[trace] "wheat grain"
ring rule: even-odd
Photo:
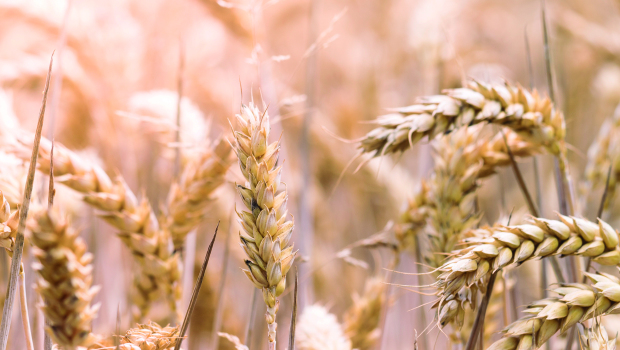
[[[55,143],[54,154],[54,170],[55,180],[74,190],[84,194],[83,200],[90,205],[102,212],[101,217],[107,222],[119,230],[119,236],[131,251],[140,268],[140,272],[136,274],[135,280],[137,292],[133,297],[133,302],[138,308],[142,317],[146,315],[151,305],[161,293],[167,297],[172,310],[176,310],[176,302],[180,297],[180,287],[178,283],[180,276],[178,254],[171,254],[168,246],[171,239],[167,231],[161,229],[153,211],[147,200],[139,201],[120,176],[113,181],[108,176],[100,167],[90,164],[59,143]],[[51,142],[42,139],[38,162],[39,170],[49,174]]]
[[[297,349],[302,350],[351,350],[351,341],[345,336],[343,327],[338,321],[335,315],[331,314],[325,307],[314,304],[306,307],[297,324],[296,335],[295,340]]]
[[[66,349],[74,349],[79,346],[88,346],[94,341],[94,337],[91,333],[91,321],[96,315],[99,305],[90,305],[99,288],[92,286],[92,255],[87,252],[87,247],[76,231],[70,227],[67,219],[50,210],[40,209],[33,212],[33,219],[30,229],[32,233],[32,243],[36,247],[33,254],[39,262],[34,267],[40,276],[36,288],[43,301],[42,308],[48,322],[47,331],[56,343]]]
[[[502,339],[494,343],[489,349],[499,350],[530,349],[533,345],[537,348],[541,346],[552,336],[559,331],[563,333],[577,323],[599,316],[620,313],[620,280],[608,274],[585,274],[594,282],[593,286],[577,283],[563,284],[551,290],[560,297],[551,297],[531,303],[524,312],[528,315],[506,327]],[[593,345],[595,341],[591,341],[586,344]]]
[[[381,334],[380,324],[382,311],[386,306],[386,285],[380,278],[374,277],[366,281],[364,292],[361,296],[354,296],[353,304],[346,313],[344,322],[345,334],[351,339],[352,347],[361,350],[372,349],[380,338]]]
[[[168,215],[166,219],[166,229],[170,232],[176,250],[182,250],[185,238],[189,232],[196,228],[204,217],[206,208],[211,200],[212,193],[225,182],[225,175],[232,163],[230,144],[221,138],[213,146],[208,148],[202,153],[185,166],[178,183],[173,184],[170,190],[167,202]]]
[[[620,261],[620,250],[618,246],[618,233],[606,223],[599,220],[598,224],[580,218],[560,216],[561,221],[536,218],[532,218],[530,224],[511,226],[498,225],[471,231],[472,237],[465,240],[472,245],[454,253],[454,257],[437,269],[441,273],[434,284],[439,298],[433,306],[438,308],[437,317],[441,326],[454,321],[458,327],[463,325],[464,305],[468,303],[473,307],[476,303],[477,290],[484,292],[491,274],[505,267],[516,264],[520,264],[528,260],[554,255],[579,255],[592,258],[593,261],[603,265],[618,265]]]
[[[252,104],[241,107],[241,112],[237,115],[238,129],[233,129],[235,140],[234,149],[238,157],[240,168],[247,182],[245,186],[237,185],[237,189],[248,211],[238,212],[239,221],[244,228],[245,234],[240,235],[241,244],[248,257],[246,264],[249,269],[243,271],[254,285],[263,291],[263,299],[267,306],[266,320],[269,328],[268,332],[269,350],[276,348],[276,313],[280,304],[277,299],[286,288],[286,274],[292,265],[296,255],[289,243],[294,225],[292,220],[287,220],[287,192],[280,180],[282,167],[277,165],[280,146],[279,140],[268,145],[270,129],[269,117],[266,110],[263,114]]]

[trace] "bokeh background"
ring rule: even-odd
[[[273,136],[283,138],[284,177],[291,200],[288,205],[297,222],[293,240],[304,258],[300,263],[300,313],[307,304],[320,303],[341,319],[371,275],[387,279],[391,258],[390,249],[353,249],[356,265],[335,257],[342,248],[382,230],[394,219],[419,182],[432,168],[431,148],[425,142],[398,158],[371,161],[354,174],[356,163],[345,172],[346,164],[357,154],[353,141],[372,128],[368,123],[389,108],[413,103],[416,97],[459,86],[469,77],[494,82],[504,79],[548,93],[539,1],[441,0],[326,0],[159,0],[143,1],[45,0],[0,1],[0,128],[34,130],[50,56],[56,49],[53,76],[62,76],[52,83],[44,134],[98,163],[110,174],[121,173],[135,192],[146,196],[157,212],[173,180],[174,124],[180,82],[182,86],[181,144],[184,153],[210,139],[229,136],[229,124],[242,101],[267,106],[273,122]],[[587,150],[604,119],[610,117],[620,98],[620,3],[612,0],[546,1],[557,102],[566,115],[572,174],[577,184],[582,177]],[[220,232],[185,347],[189,349],[215,348],[214,328],[243,337],[249,324],[256,334],[251,349],[262,349],[262,310],[249,322],[253,287],[242,274],[243,251],[236,242],[239,228],[232,215],[238,202],[233,184],[242,178],[234,166],[194,239],[196,274],[216,223],[221,220]],[[71,213],[95,257],[94,265],[95,283],[103,288],[96,298],[102,307],[92,329],[100,334],[114,334],[118,309],[123,330],[133,325],[128,296],[133,273],[130,253],[92,209],[82,205],[75,193],[58,186],[59,202]],[[429,323],[435,313],[427,307],[409,311],[420,304],[420,297],[407,289],[390,288],[389,301],[376,349],[414,349],[415,330],[422,333],[421,312]],[[485,215],[483,222],[492,223],[515,207],[518,213],[525,204],[509,168],[483,183],[479,197]],[[540,156],[544,216],[551,216],[557,205],[550,157]],[[538,276],[538,264],[528,264],[514,272],[520,305],[539,297],[536,277],[523,284],[521,276]],[[284,345],[288,330],[291,294],[285,295],[279,317],[280,343]],[[10,260],[0,251],[0,286],[6,286]],[[598,202],[600,193],[584,194],[580,205],[591,212]],[[405,255],[395,270],[414,273],[414,259]],[[20,350],[21,327],[12,327],[12,348]],[[392,283],[417,284],[410,275],[391,275]],[[531,161],[520,165],[529,184],[534,184]],[[41,326],[41,315],[31,301],[32,324]],[[223,305],[221,327],[214,327],[217,304]],[[3,171],[23,171],[21,165],[7,160]],[[165,312],[155,312],[153,320],[165,321]],[[34,326],[36,341],[41,342],[41,328]],[[231,344],[222,339],[219,349],[232,349]],[[226,279],[223,294],[217,290],[224,275]],[[224,248],[228,243],[231,254],[224,260]],[[447,342],[440,334],[437,349]],[[619,223],[611,210],[610,222]],[[436,331],[427,340],[433,344]],[[25,261],[32,261],[27,249]],[[34,191],[44,191],[41,183]]]

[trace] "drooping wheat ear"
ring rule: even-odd
[[[295,341],[297,350],[351,350],[351,341],[345,336],[342,325],[338,321],[335,315],[331,314],[325,307],[316,304],[306,307],[297,324]]]
[[[166,226],[173,239],[175,250],[182,250],[185,238],[189,232],[196,228],[202,220],[207,206],[212,199],[213,192],[225,182],[225,175],[232,163],[231,150],[229,143],[225,139],[220,139],[212,146],[206,149],[197,157],[191,160],[185,167],[178,183],[173,184],[168,195],[167,204],[169,214],[166,220]]]
[[[120,349],[125,350],[164,350],[173,349],[179,336],[179,327],[162,327],[153,321],[148,324],[138,324],[136,328],[129,329],[124,336],[120,336]]]
[[[612,171],[610,178],[608,190],[604,205],[605,210],[608,208],[614,197],[617,185],[620,180],[620,104],[616,109],[612,118],[605,121],[601,127],[597,137],[589,148],[587,158],[588,160],[585,171],[586,183],[583,189],[585,194],[593,189],[602,188],[606,184],[608,170],[611,165]]]
[[[620,282],[616,277],[602,273],[594,274],[584,273],[595,283],[593,287],[587,284],[581,284],[575,283],[563,284],[551,290],[560,297],[552,297],[531,303],[524,312],[528,315],[506,327],[502,338],[488,348],[495,350],[509,350],[522,349],[539,348],[552,336],[559,331],[563,333],[577,323],[599,316],[620,313]]]
[[[454,257],[437,269],[441,272],[434,285],[437,289],[438,301],[432,306],[438,309],[437,314],[438,322],[442,325],[455,321],[458,327],[463,326],[464,306],[468,303],[474,307],[478,290],[484,293],[491,274],[510,265],[520,264],[525,261],[555,255],[565,256],[570,255],[579,255],[592,258],[593,261],[603,265],[618,265],[620,261],[620,252],[618,234],[610,225],[600,220],[597,224],[580,218],[560,216],[561,221],[533,218],[530,224],[511,226],[498,225],[475,230],[469,233],[473,236],[465,241],[471,245],[454,253]]]
[[[277,165],[280,146],[279,141],[268,144],[270,129],[269,117],[266,111],[262,113],[254,105],[242,106],[240,114],[236,115],[238,127],[233,130],[235,140],[234,149],[238,157],[240,168],[246,180],[244,185],[237,185],[237,189],[248,211],[238,212],[239,221],[244,228],[245,234],[240,234],[241,245],[249,258],[245,262],[249,270],[242,270],[256,287],[262,289],[264,300],[267,306],[266,320],[269,328],[268,332],[269,350],[276,349],[276,315],[279,305],[278,298],[286,287],[286,274],[292,265],[296,255],[289,243],[294,225],[292,220],[287,220],[287,192],[280,180],[282,167]]]
[[[601,324],[597,323],[591,328],[586,328],[580,336],[580,343],[581,349],[586,350],[616,350],[616,338],[609,339],[608,333],[606,329]]]
[[[171,254],[168,247],[171,239],[167,230],[161,230],[153,210],[147,200],[139,201],[120,176],[113,181],[101,168],[83,160],[76,154],[60,144],[55,142],[54,155],[54,170],[55,180],[84,195],[83,200],[90,205],[102,212],[101,217],[107,222],[119,230],[119,236],[131,251],[141,271],[136,274],[135,281],[137,293],[134,293],[133,302],[139,309],[142,318],[146,315],[151,305],[161,293],[168,298],[171,309],[176,310],[176,302],[180,297],[178,254]],[[39,170],[49,174],[51,142],[42,139],[38,161]]]
[[[91,333],[91,321],[96,315],[99,305],[91,306],[92,301],[99,288],[92,286],[92,255],[87,252],[87,247],[77,231],[71,228],[66,218],[55,212],[45,209],[38,209],[33,214],[33,219],[30,229],[32,233],[32,242],[35,247],[34,252],[37,262],[34,266],[40,277],[37,282],[36,289],[43,301],[42,309],[49,324],[46,328],[48,333],[56,343],[65,349],[74,349],[79,346],[88,346],[94,341],[94,337]]]
[[[461,127],[481,123],[489,123],[506,126],[518,133],[525,139],[533,143],[547,148],[551,154],[558,155],[564,151],[565,123],[562,113],[554,109],[550,99],[541,97],[536,91],[530,92],[520,86],[506,85],[488,85],[475,81],[470,81],[466,87],[457,89],[445,90],[443,95],[439,95],[420,98],[417,104],[405,107],[393,109],[393,113],[378,118],[376,122],[379,126],[363,137],[359,144],[360,151],[376,156],[404,151],[425,137],[432,138],[436,135],[443,134]]]
[[[364,292],[361,296],[354,295],[353,304],[346,313],[344,323],[345,333],[351,340],[353,348],[363,350],[372,349],[381,336],[380,324],[382,311],[386,306],[386,284],[379,278],[374,277],[367,279]]]
[[[477,225],[480,219],[480,214],[476,213],[475,206],[476,190],[479,185],[479,179],[486,177],[494,173],[498,167],[509,165],[510,161],[506,148],[506,143],[500,133],[490,140],[479,139],[480,129],[476,127],[461,129],[435,143],[435,166],[430,182],[429,200],[432,204],[430,212],[430,220],[433,228],[429,236],[431,254],[427,255],[427,261],[431,266],[436,267],[440,266],[445,258],[445,253],[450,253],[461,238],[462,233],[471,229]],[[513,154],[523,157],[535,154],[540,148],[533,144],[524,140],[515,133],[508,133],[506,139]]]

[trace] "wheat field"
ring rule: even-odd
[[[620,325],[620,190],[620,2],[609,0],[576,1],[402,0],[371,1],[277,0],[0,0],[0,247],[0,349],[241,350],[431,350],[616,349]]]

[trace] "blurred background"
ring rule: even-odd
[[[389,108],[411,104],[420,96],[460,86],[467,77],[496,83],[505,79],[547,93],[540,1],[440,0],[327,1],[323,0],[193,0],[108,0],[0,1],[0,11],[0,126],[5,134],[16,128],[34,130],[50,56],[55,49],[53,77],[63,77],[51,85],[44,134],[100,164],[110,174],[121,173],[135,193],[144,195],[158,212],[173,179],[174,146],[189,154],[207,140],[230,135],[228,120],[232,120],[242,101],[267,106],[273,123],[272,138],[283,137],[284,180],[289,192],[289,206],[297,225],[292,239],[300,250],[300,309],[315,302],[325,306],[341,320],[370,276],[386,279],[392,258],[389,249],[353,249],[348,262],[335,256],[342,248],[382,230],[397,217],[421,178],[427,177],[433,165],[427,141],[398,158],[371,161],[354,174],[356,163],[345,172],[346,164],[358,153],[352,141],[373,128],[368,123]],[[611,0],[569,1],[546,1],[557,102],[566,115],[572,174],[577,183],[582,178],[587,150],[604,119],[610,117],[620,98],[620,2]],[[263,311],[249,322],[253,288],[241,271],[244,253],[236,242],[240,228],[233,217],[235,204],[240,205],[233,184],[242,180],[237,166],[227,174],[229,184],[220,189],[205,221],[194,237],[196,274],[217,221],[221,221],[220,231],[198,302],[186,349],[214,348],[215,305],[223,305],[221,330],[243,338],[249,323],[255,335],[250,349],[265,349]],[[103,288],[95,300],[103,305],[92,331],[107,335],[115,332],[117,313],[120,309],[122,330],[132,326],[128,294],[133,276],[130,253],[107,225],[71,191],[58,186],[59,202],[73,217],[93,253],[95,282]],[[390,288],[388,306],[382,317],[383,332],[372,349],[413,349],[415,336],[427,326],[419,321],[422,312],[430,323],[435,312],[426,307],[409,312],[421,302],[417,295],[404,289]],[[524,203],[510,168],[484,182],[479,195],[487,224]],[[550,157],[542,156],[543,216],[551,216],[557,205]],[[292,295],[285,293],[279,315],[280,344],[286,343]],[[181,145],[173,145],[179,83],[182,87]],[[522,284],[516,279],[520,305],[540,297],[536,289]],[[395,270],[415,273],[413,258],[404,255]],[[3,250],[0,271],[3,289],[8,276],[9,260]],[[599,202],[600,192],[583,195],[582,207]],[[413,276],[392,275],[392,283],[417,284]],[[12,327],[13,349],[20,349],[21,327]],[[533,185],[532,164],[528,161],[521,165],[526,180]],[[539,274],[537,265],[526,265],[515,274]],[[32,324],[42,321],[32,300]],[[21,165],[7,161],[2,168],[19,171]],[[154,311],[153,320],[165,322],[165,312]],[[233,349],[231,343],[221,340],[218,349]],[[226,278],[223,294],[217,292],[222,276]],[[231,252],[225,265],[224,246],[229,244]],[[43,338],[39,327],[34,327],[36,340]],[[503,204],[498,203],[497,193],[503,193]],[[612,335],[620,327],[607,326]],[[27,248],[25,261],[32,261]],[[446,344],[442,334],[438,344]]]

